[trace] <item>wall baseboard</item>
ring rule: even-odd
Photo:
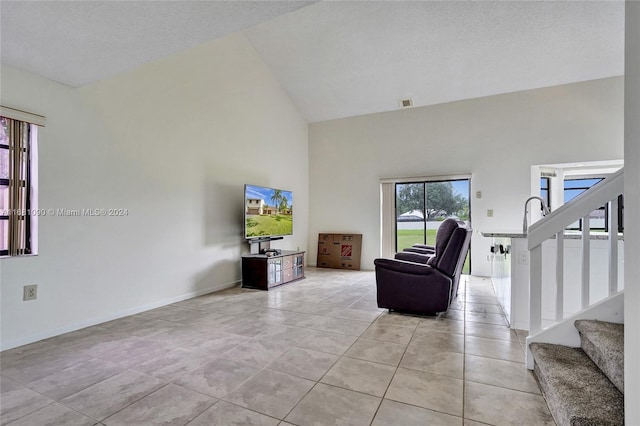
[[[139,313],[196,297],[233,287],[241,283],[241,279],[233,282],[217,285],[198,291],[138,306],[111,314],[87,320],[24,337],[7,341],[0,342],[0,350],[2,351],[11,349],[63,334],[79,330],[85,328]]]

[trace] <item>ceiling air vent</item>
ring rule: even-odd
[[[411,107],[413,106],[413,101],[411,98],[407,98],[405,99],[401,99],[400,101],[400,105],[402,108]]]

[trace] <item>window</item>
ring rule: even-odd
[[[564,202],[566,203],[570,201],[603,180],[605,179],[600,177],[590,178],[564,179]],[[589,214],[589,226],[591,230],[609,232],[609,205],[607,204],[595,210]],[[617,213],[619,221],[619,227],[618,232],[622,232],[623,228],[622,216],[623,206],[622,195],[618,200],[618,209]],[[569,230],[583,230],[582,218],[568,227]]]
[[[577,179],[564,179],[564,202],[566,203],[579,195],[589,189],[596,184],[602,181],[605,178],[581,178]]]
[[[6,118],[0,117],[0,255],[8,255],[8,241],[9,203],[9,151]]]
[[[441,180],[400,183],[395,183],[395,213],[396,231],[395,252],[400,251],[415,244],[425,244],[434,246],[437,230],[444,219],[451,217],[470,222],[470,179],[453,179],[451,180]],[[464,274],[470,273],[470,255],[468,256],[463,269]]]
[[[550,191],[550,178],[548,177],[541,177],[540,182],[540,195],[543,200],[545,200],[547,206],[551,206]]]
[[[36,227],[37,218],[35,214],[36,174],[37,125],[5,116],[5,111],[11,110],[3,107],[0,119],[0,256],[14,256],[34,254],[36,248],[34,231]],[[25,113],[19,112],[23,115],[31,115]]]

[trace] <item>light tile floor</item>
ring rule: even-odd
[[[488,279],[463,276],[458,297],[448,314],[438,317],[420,317],[391,313],[377,308],[374,273],[308,268],[306,279],[266,292],[233,288],[48,339],[0,353],[0,425],[191,425],[400,425],[554,425],[533,375],[525,369],[523,343],[526,334],[508,329]]]

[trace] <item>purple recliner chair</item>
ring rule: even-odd
[[[438,313],[447,311],[451,302],[457,295],[459,280],[469,247],[471,236],[471,228],[460,222],[453,219],[448,219],[443,222],[438,230],[436,237],[435,255],[429,258],[426,264],[397,259],[375,259],[375,263],[377,290],[378,307],[401,312],[434,315]]]

